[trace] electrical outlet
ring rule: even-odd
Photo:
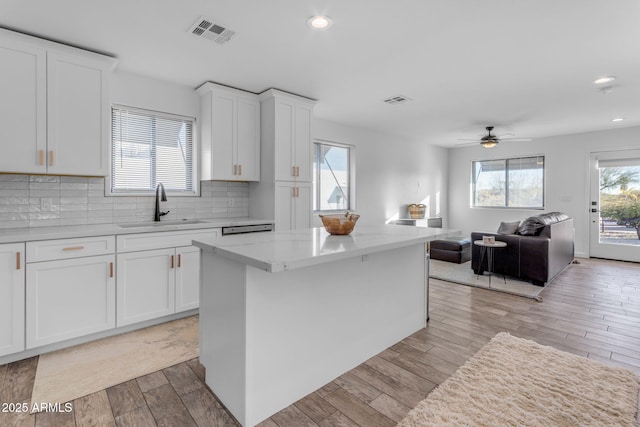
[[[40,201],[40,207],[41,211],[46,212],[51,211],[52,199],[50,198],[41,198]]]
[[[228,207],[235,207],[235,200],[233,198],[229,198],[228,201]]]

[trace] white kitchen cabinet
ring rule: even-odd
[[[280,181],[275,184],[275,196],[276,200],[275,209],[275,221],[278,230],[285,230],[306,228],[310,227],[311,203],[311,183],[296,183]]]
[[[41,173],[46,172],[46,166],[39,163],[38,154],[46,151],[46,50],[6,37],[7,33],[3,30],[0,34],[0,91],[0,142],[2,149],[0,160],[0,172],[12,172]]]
[[[118,253],[117,258],[118,269],[117,286],[117,327],[136,323],[199,307],[199,282],[200,264],[199,249],[191,244],[192,240],[206,240],[213,239],[220,235],[220,229],[132,234],[117,236]]]
[[[175,272],[176,276],[175,285],[175,312],[181,312],[199,307],[199,292],[200,270],[200,249],[194,246],[176,248],[176,268]]]
[[[25,331],[24,327],[25,299],[24,244],[6,244],[0,245],[0,356],[22,351],[25,349]]]
[[[120,254],[117,255],[118,272],[117,283],[117,327],[123,326],[175,313],[175,249],[171,248]]]
[[[275,147],[275,180],[292,180],[310,182],[312,178],[312,171],[311,146],[312,142],[311,131],[313,102],[300,98],[293,99],[289,94],[283,96],[276,93],[273,98],[275,113],[275,133],[274,137]]]
[[[104,176],[108,174],[109,120],[109,102],[108,80],[115,63],[114,59],[93,53],[5,30],[0,29],[0,85],[3,95],[0,99],[0,139],[3,149],[3,154],[0,160],[0,172],[56,174],[63,175]]]
[[[260,105],[257,95],[208,82],[197,88],[201,98],[201,180],[260,181]]]
[[[262,180],[258,183],[252,183],[249,187],[249,215],[256,217],[271,217],[275,219],[275,230],[283,230],[309,227],[312,208],[311,198],[313,129],[313,108],[316,101],[271,89],[260,95],[261,107]]]
[[[26,280],[26,348],[32,348],[110,329],[115,327],[115,255],[105,255],[65,259],[30,263],[27,255]]]

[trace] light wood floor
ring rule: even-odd
[[[640,371],[640,264],[595,260],[580,260],[580,265],[572,265],[542,292],[543,302],[435,280],[431,281],[431,319],[428,326],[276,414],[261,424],[262,427],[309,426],[392,426],[435,387],[441,383],[497,333],[503,331],[569,352]],[[73,411],[66,413],[45,413],[34,415],[0,413],[0,425],[57,426],[113,425],[124,426],[236,426],[234,422],[203,384],[203,369],[195,359],[73,401]],[[0,366],[0,402],[29,402],[37,361],[37,357]]]

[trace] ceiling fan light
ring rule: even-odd
[[[602,84],[609,83],[615,80],[617,78],[614,76],[607,76],[596,79],[593,83],[596,84]]]
[[[484,148],[492,148],[496,146],[497,145],[497,141],[489,139],[487,140],[485,140],[480,143]]]

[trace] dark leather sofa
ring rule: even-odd
[[[505,248],[495,248],[493,257],[494,261],[493,272],[529,281],[537,285],[544,286],[574,260],[574,232],[573,219],[562,213],[552,212],[527,218],[519,224],[513,234],[506,234],[490,232],[472,232],[471,241],[482,240],[484,236],[495,236],[495,240],[508,243]],[[472,245],[472,268],[476,274],[488,270],[486,256],[480,266],[480,246]]]

